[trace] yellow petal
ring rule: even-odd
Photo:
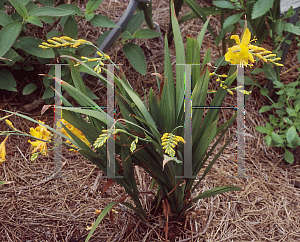
[[[243,36],[241,43],[242,44],[247,45],[245,46],[249,45],[251,36],[251,34],[248,28],[246,28],[246,29]]]
[[[238,35],[233,35],[232,34],[231,39],[234,39],[235,40],[237,45],[240,45],[240,39]]]
[[[7,135],[6,137],[2,143],[0,145],[0,158],[1,164],[6,160],[5,158],[6,154],[5,143],[7,141],[8,137]]]
[[[15,129],[11,121],[7,119],[5,120],[8,125],[12,128]]]

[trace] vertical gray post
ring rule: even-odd
[[[245,108],[244,87],[244,67],[239,65],[237,65],[237,86],[241,86],[243,87],[242,92],[237,91],[237,110],[238,112],[236,121],[237,123],[237,165],[236,169],[237,169],[236,174],[238,178],[245,178],[245,131],[244,127],[245,123],[244,117],[245,113]]]
[[[61,178],[62,176],[62,139],[60,135],[55,134],[54,139],[55,146],[54,153],[54,177],[57,178]],[[60,123],[61,119],[61,114],[62,110],[61,109],[62,101],[60,96],[55,93],[55,120],[54,118],[55,124],[55,129],[59,131],[61,131],[62,124]],[[61,81],[60,83],[61,75],[61,64],[55,64],[55,80],[56,78],[55,85],[55,90],[59,93],[61,94]]]
[[[114,66],[113,64],[109,64],[107,70],[107,122],[107,130],[111,128],[114,124],[114,119],[108,119],[109,116],[114,118],[114,111],[115,107],[114,102]],[[123,176],[116,176],[115,173],[115,144],[114,135],[112,135],[108,138],[107,143],[107,176],[110,178],[123,178]]]

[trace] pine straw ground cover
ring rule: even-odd
[[[261,134],[255,130],[255,126],[266,124],[267,115],[258,114],[259,107],[268,104],[268,100],[260,95],[258,89],[254,89],[246,104],[246,175],[252,177],[244,179],[230,178],[235,175],[236,147],[234,139],[217,161],[203,183],[199,187],[194,195],[220,185],[236,185],[242,187],[244,191],[225,193],[208,199],[200,200],[193,208],[189,210],[185,219],[179,223],[169,223],[169,241],[300,241],[300,192],[299,187],[300,177],[300,164],[285,165],[281,149],[264,146]],[[106,193],[101,193],[108,179],[101,178],[102,172],[90,162],[82,157],[63,148],[63,179],[48,179],[54,172],[53,152],[47,157],[39,157],[35,162],[30,161],[30,147],[26,138],[10,136],[7,142],[7,160],[0,168],[0,180],[14,182],[0,187],[0,241],[83,241],[88,233],[86,229],[98,217],[94,213],[96,209],[102,210],[109,202],[118,200],[126,195],[121,187],[114,183]],[[113,214],[113,221],[107,216],[93,235],[91,241],[164,241],[163,229],[165,225],[162,215],[152,219],[150,228],[139,221],[136,215],[119,204]],[[148,73],[145,78],[136,74],[125,59],[121,51],[121,46],[112,47],[109,53],[112,58],[124,64],[123,68],[133,87],[143,96],[144,90],[157,87],[155,78],[149,74],[154,72],[152,64],[155,64],[158,73],[163,74],[163,45],[156,39],[145,41],[141,39],[140,43],[147,57]],[[23,106],[24,100],[16,94],[2,93],[0,108],[20,112],[36,119],[46,120],[46,124],[51,125],[53,121],[53,112],[49,110],[41,116],[40,112],[42,105],[32,111],[26,111]],[[282,81],[287,82],[295,81],[298,75],[296,69],[286,72],[297,64],[295,42],[292,47],[282,71]],[[154,20],[159,23],[163,31],[167,31],[169,18],[166,14],[168,5],[166,1],[155,1]],[[116,16],[107,15],[116,21],[123,12],[126,6],[123,1],[103,1],[103,6]],[[199,20],[194,20],[182,25],[182,35],[197,36],[202,24]],[[137,169],[136,176],[140,191],[149,191],[150,180],[142,171]],[[27,133],[33,124],[14,115],[10,120],[19,129]],[[105,89],[94,81],[87,84],[100,98],[99,103],[105,101]],[[217,53],[208,34],[204,46],[211,46],[212,58],[217,57]],[[151,195],[141,195],[143,205],[150,210]],[[220,120],[231,117],[233,110],[222,109]],[[235,106],[236,97],[228,95],[224,105]],[[82,37],[89,38],[93,29],[82,28]],[[211,23],[216,30],[220,29],[218,18],[212,18]],[[260,73],[257,78],[261,85],[265,85],[268,80]],[[7,130],[8,126],[1,121],[0,130]],[[210,82],[210,89],[216,88],[216,82]],[[174,46],[171,46],[171,53],[174,57]],[[184,6],[183,13],[187,12],[188,8]],[[234,126],[229,132],[235,132]],[[203,49],[200,54],[204,54]]]

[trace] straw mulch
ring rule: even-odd
[[[300,241],[300,215],[299,164],[287,165],[283,160],[282,149],[265,146],[263,136],[255,130],[255,126],[266,124],[268,116],[258,114],[259,107],[268,104],[268,100],[259,94],[259,89],[255,89],[246,103],[245,174],[248,178],[235,178],[236,154],[236,143],[233,139],[204,180],[197,189],[195,195],[218,186],[229,185],[236,185],[242,188],[242,192],[231,192],[198,201],[181,222],[169,223],[169,241],[228,241]],[[52,178],[54,169],[53,152],[47,157],[40,156],[35,162],[30,161],[30,146],[25,138],[11,135],[6,144],[7,150],[7,160],[0,168],[0,180],[14,182],[0,187],[0,241],[84,241],[88,233],[87,229],[99,216],[94,214],[96,209],[102,210],[110,202],[119,200],[126,195],[123,188],[114,183],[105,193],[101,193],[108,179],[100,177],[104,175],[97,167],[80,155],[63,148],[63,178],[59,179]],[[162,215],[152,218],[151,226],[144,225],[134,213],[123,206],[118,205],[112,214],[113,220],[108,216],[103,220],[90,241],[164,241],[164,231],[165,221]],[[157,39],[137,41],[146,54],[148,66],[147,75],[143,77],[135,72],[124,57],[122,51],[122,44],[110,49],[108,53],[113,60],[123,63],[123,68],[134,89],[143,97],[144,89],[148,93],[151,86],[158,92],[155,76],[150,75],[154,70],[154,64],[158,73],[163,74],[163,44]],[[41,116],[40,111],[44,104],[35,104],[36,109],[27,109],[22,105],[32,103],[33,100],[23,98],[19,90],[18,94],[3,92],[0,108],[12,111],[18,111],[35,119],[45,120],[48,125],[53,126],[53,113],[51,108]],[[121,16],[127,5],[127,1],[108,1],[103,2],[99,11],[115,21]],[[159,23],[163,34],[168,28],[168,1],[154,1],[154,20]],[[297,64],[295,47],[291,49],[282,72],[282,79],[286,82],[296,81],[298,75],[297,70],[287,71]],[[195,38],[201,29],[202,24],[200,20],[192,20],[181,26],[183,38],[188,34]],[[136,175],[140,191],[156,191],[149,189],[151,179],[141,170],[137,168]],[[35,124],[13,115],[10,119],[18,129],[28,133]],[[105,102],[105,88],[91,78],[87,85],[101,98],[98,103]],[[81,36],[95,42],[100,32],[86,24],[81,30]],[[206,47],[210,45],[212,53],[212,61],[218,57],[218,53],[209,34],[207,34],[200,55],[204,56]],[[220,122],[228,120],[234,112],[229,109],[221,109]],[[150,209],[151,196],[142,193],[140,197],[145,208]],[[224,105],[233,107],[236,103],[236,97],[227,95]],[[219,18],[212,17],[211,24],[216,30],[220,30]],[[255,77],[263,87],[267,82],[266,78],[261,74]],[[0,130],[10,129],[4,122],[0,122]],[[172,60],[175,64],[174,43],[171,47]],[[217,84],[211,81],[209,89],[217,89]],[[271,49],[267,39],[264,47]],[[182,13],[188,12],[188,7],[184,6]],[[237,128],[231,127],[229,135]],[[80,0],[80,4],[84,7],[84,2]],[[128,197],[125,201],[132,202]],[[1,112],[1,117],[5,114]]]

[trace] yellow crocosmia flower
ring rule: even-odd
[[[219,75],[219,77],[226,78],[227,78],[227,75],[225,74],[221,74],[223,75]]]
[[[108,55],[104,54],[104,57],[108,60],[110,60],[110,57]]]
[[[15,129],[11,121],[7,119],[5,120],[8,125],[13,129]]]
[[[62,44],[56,44],[55,47],[56,48],[62,47]]]
[[[233,92],[230,90],[228,90],[229,94],[233,95]]]
[[[7,135],[6,137],[2,143],[0,145],[0,164],[1,164],[6,160],[5,158],[6,154],[5,143],[7,141],[8,137]]]
[[[35,147],[32,152],[33,153],[37,152],[37,150],[41,150],[39,151],[45,156],[47,156],[47,153],[50,151],[47,151],[47,143],[42,141],[37,140],[36,142],[27,141],[31,143],[32,147]]]
[[[49,44],[45,42],[42,42],[42,45],[48,46]]]
[[[80,139],[87,145],[90,146],[90,143],[79,129],[76,128],[67,122],[66,120],[62,119],[62,123],[74,134]],[[68,137],[71,138],[71,137],[64,128],[63,130],[62,128],[62,133]],[[71,142],[67,140],[67,144],[68,143],[70,144]],[[77,148],[76,146],[72,145],[72,146]],[[72,150],[73,151],[77,152],[78,151]]]
[[[253,55],[249,52],[249,46],[251,35],[251,34],[248,28],[247,28],[244,33],[243,37],[241,41],[240,40],[239,36],[235,35],[231,36],[232,37],[230,38],[235,40],[237,45],[234,46],[228,49],[228,51],[225,55],[225,60],[231,63],[232,64],[246,65],[247,66],[250,60],[251,63],[255,62],[254,61]]]
[[[209,77],[213,76],[214,74],[215,76],[215,72],[213,72],[209,74]]]

